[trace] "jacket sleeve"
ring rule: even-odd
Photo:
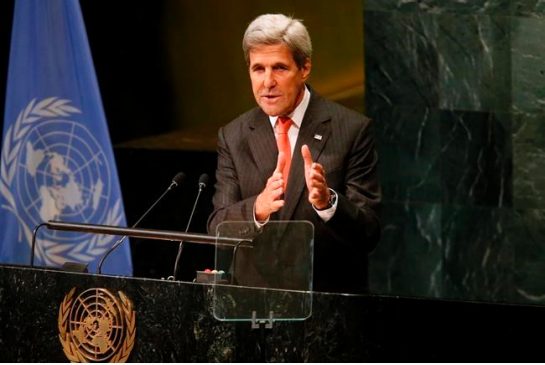
[[[240,189],[239,177],[237,173],[229,144],[225,135],[225,128],[221,128],[218,133],[218,159],[216,173],[216,178],[215,193],[213,199],[214,210],[208,220],[208,232],[215,235],[217,225],[224,221],[230,220],[233,221],[253,221],[253,208],[257,196],[253,196],[243,199]]]
[[[339,193],[337,209],[334,215],[325,225],[325,229],[336,238],[335,241],[352,245],[364,245],[366,252],[374,249],[380,238],[380,213],[381,191],[377,170],[378,157],[376,153],[371,121],[367,121],[359,131],[352,145],[346,158],[346,167],[344,181]]]

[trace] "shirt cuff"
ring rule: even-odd
[[[270,216],[263,222],[259,222],[256,217],[255,210],[255,205],[254,203],[253,210],[253,216],[254,222],[257,228],[261,228],[267,224],[269,222]]]

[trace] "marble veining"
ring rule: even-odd
[[[384,202],[383,216],[384,228],[382,241],[370,258],[371,290],[378,293],[543,304],[545,275],[542,228],[545,224],[545,133],[543,119],[545,111],[545,42],[545,2],[538,0],[459,1],[423,0],[365,0],[364,5],[364,43],[366,59],[366,113],[375,120]]]
[[[398,11],[407,12],[417,12],[440,13],[446,12],[457,13],[477,13],[496,14],[509,15],[512,11],[512,0],[364,0],[364,8],[367,10]],[[521,1],[521,3],[528,3],[532,1]]]

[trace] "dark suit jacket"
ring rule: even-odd
[[[379,207],[381,198],[381,192],[377,174],[377,157],[370,120],[365,117],[338,104],[324,99],[311,90],[311,99],[300,129],[292,160],[287,189],[285,193],[285,207],[271,216],[271,220],[308,220],[315,225],[313,289],[317,291],[352,292],[365,292],[368,287],[368,253],[377,245],[380,235]],[[215,228],[221,221],[253,221],[253,207],[257,196],[264,188],[267,180],[275,169],[278,151],[273,131],[267,115],[259,108],[254,108],[220,129],[218,137],[218,158],[216,191],[213,199],[214,210],[209,219],[209,232],[215,233]],[[338,204],[335,215],[325,224],[308,202],[303,160],[300,151],[303,144],[308,144],[314,161],[324,165],[328,186],[338,193]]]

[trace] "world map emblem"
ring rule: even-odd
[[[106,288],[90,288],[77,295],[75,286],[65,297],[59,308],[58,320],[59,338],[66,356],[72,362],[126,362],[134,346],[136,334],[136,315],[131,299],[119,290],[116,296]]]
[[[113,225],[119,225],[123,218],[120,198],[113,196],[112,168],[99,142],[85,124],[79,121],[85,115],[70,100],[54,97],[40,100],[33,99],[19,114],[16,121],[8,129],[4,137],[0,170],[0,193],[7,203],[2,205],[3,209],[9,210],[17,219],[21,232],[19,241],[24,241],[31,247],[32,231],[38,224],[52,220],[70,222],[80,222]],[[109,248],[115,237],[102,235],[44,230],[36,240],[36,257],[47,265],[57,266],[69,261],[88,263],[100,256]]]

